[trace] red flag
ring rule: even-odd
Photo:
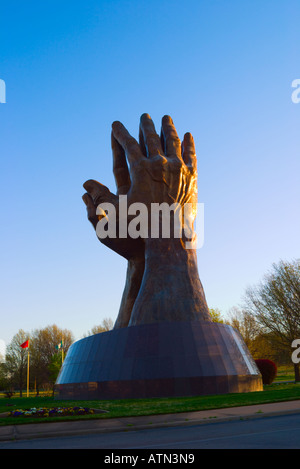
[[[25,348],[29,347],[29,340],[25,341],[24,343],[20,345],[20,347]]]

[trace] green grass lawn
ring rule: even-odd
[[[295,379],[294,368],[293,366],[289,365],[280,365],[282,366],[278,366],[277,373],[277,375],[275,379],[275,382],[282,381],[291,381]]]
[[[202,410],[276,402],[300,399],[300,383],[283,384],[275,383],[264,387],[264,390],[260,392],[255,392],[193,397],[141,399],[90,401],[63,401],[55,400],[51,397],[12,397],[11,399],[5,398],[0,398],[0,413],[6,412],[10,410],[44,407],[66,407],[81,406],[110,411],[108,413],[82,416],[47,417],[43,418],[29,417],[0,417],[0,425],[46,422],[57,420],[61,421],[72,420],[97,419],[115,418],[144,415],[149,415],[197,411]]]

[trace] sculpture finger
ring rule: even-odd
[[[154,124],[149,114],[144,113],[141,117],[140,122],[140,134],[142,134],[143,140],[145,146],[147,158],[151,158],[159,154],[161,155],[163,154],[163,150],[161,145],[161,141],[159,136],[156,132]]]
[[[142,152],[145,157],[147,157],[147,152],[144,140],[143,132],[142,131],[141,126],[139,126],[139,145]]]
[[[164,143],[164,152],[167,157],[178,157],[181,161],[181,143],[174,125],[173,121],[170,116],[164,116],[162,119],[162,135]]]
[[[94,204],[92,197],[87,193],[85,193],[82,197],[82,199],[84,202],[86,206],[88,219],[92,224],[95,230],[98,222],[98,217],[96,214],[96,207]]]
[[[182,145],[182,158],[185,164],[191,169],[196,169],[197,167],[197,162],[195,146],[193,137],[190,133],[186,133],[183,140]]]
[[[114,194],[111,193],[107,187],[100,183],[94,180],[88,180],[82,185],[91,197],[93,201],[94,205],[96,205],[96,206],[102,202],[112,202],[115,197]]]
[[[116,183],[117,189],[117,194],[120,195],[127,194],[130,188],[131,184],[130,176],[126,159],[125,153],[122,147],[115,138],[112,132],[111,137],[111,143],[113,158],[113,171]]]
[[[127,158],[130,165],[137,161],[141,158],[144,157],[142,153],[141,149],[138,143],[135,138],[131,136],[127,130],[121,122],[115,121],[112,125],[112,130],[114,138],[116,139],[121,146],[125,152]]]

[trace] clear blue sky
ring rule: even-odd
[[[1,3],[0,22],[0,78],[6,81],[7,104],[0,104],[1,206],[1,306],[0,339],[8,343],[20,328],[29,331],[55,323],[60,327],[71,329],[77,339],[106,317],[116,318],[125,280],[126,262],[99,243],[88,221],[82,200],[83,182],[90,178],[97,179],[114,190],[110,145],[111,122],[120,119],[137,138],[140,114],[148,111],[159,130],[162,115],[172,115],[180,137],[188,130],[194,135],[197,147],[199,176],[199,202],[205,203],[205,244],[198,254],[199,270],[209,307],[219,308],[225,316],[229,308],[240,305],[246,286],[258,283],[274,262],[299,258],[300,221],[299,212],[300,188],[299,138],[300,106],[291,102],[291,82],[300,76],[300,5],[298,0],[200,0],[178,1],[162,0],[12,1]]]

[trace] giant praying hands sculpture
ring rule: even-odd
[[[127,278],[118,316],[113,330],[87,337],[76,342],[70,347],[56,382],[56,393],[58,399],[111,399],[186,396],[262,390],[262,381],[258,370],[241,336],[231,326],[212,322],[198,273],[194,236],[197,195],[197,173],[194,140],[190,133],[186,133],[181,144],[172,120],[169,116],[163,117],[160,137],[157,133],[149,115],[143,114],[140,121],[139,143],[134,139],[120,122],[113,122],[112,130],[113,169],[117,187],[117,194],[111,193],[109,189],[93,179],[83,183],[86,190],[83,199],[87,207],[88,216],[101,242],[128,260]],[[168,217],[152,217],[156,206],[169,208]],[[131,230],[137,208],[144,217],[137,217],[144,229]],[[175,229],[164,231],[164,221]],[[112,231],[108,226],[115,221]]]
[[[99,219],[97,208],[108,202],[112,204],[120,216],[120,196],[126,195],[128,207],[138,202],[146,206],[150,214],[153,204],[176,204],[183,209],[186,204],[193,207],[183,219],[180,237],[175,237],[171,229],[169,238],[162,236],[161,229],[156,237],[151,237],[151,214],[149,218],[149,235],[144,237],[119,236],[100,239],[101,242],[120,255],[126,258],[128,262],[126,283],[118,316],[114,328],[119,328],[163,321],[211,321],[202,285],[198,274],[196,250],[190,247],[196,213],[197,193],[197,162],[193,136],[189,133],[185,134],[181,143],[172,120],[169,116],[163,116],[160,137],[156,131],[149,114],[143,114],[140,119],[139,142],[134,139],[120,122],[113,122],[111,138],[113,159],[113,168],[118,194],[112,194],[107,187],[94,180],[89,180],[84,183],[85,192],[83,199],[87,208],[88,218],[96,230]],[[189,242],[183,224],[188,224]]]

